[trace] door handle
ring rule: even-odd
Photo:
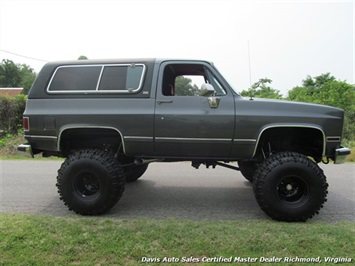
[[[174,101],[172,100],[158,100],[157,102],[159,105],[165,103],[171,103]]]

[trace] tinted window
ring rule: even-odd
[[[101,66],[82,66],[78,67],[64,67],[58,68],[53,79],[50,84],[49,91],[92,91],[96,90],[98,79],[100,75],[101,70]]]
[[[105,66],[102,75],[99,90],[113,90],[117,91],[128,90],[136,91],[140,86],[141,79],[143,71],[143,66],[136,66]]]
[[[142,65],[140,66],[130,66],[127,71],[127,75],[126,88],[128,89],[132,89],[137,90],[141,85],[141,83],[143,75],[143,67]]]
[[[126,84],[127,68],[126,66],[120,67],[116,66],[110,67],[112,66],[106,66],[103,71],[99,88],[99,90],[122,90],[126,89]]]
[[[78,93],[82,92],[89,93],[105,93],[103,92],[112,93],[133,93],[137,92],[141,89],[142,85],[145,68],[144,64],[122,64],[120,65],[96,65],[66,66],[58,67],[48,87],[48,92],[53,93]]]

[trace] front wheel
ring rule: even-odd
[[[123,194],[125,182],[125,177],[123,169],[117,162],[109,152],[98,149],[89,149],[83,150],[68,156],[58,171],[57,186],[60,197],[68,208],[79,214],[86,215],[96,215],[104,213],[111,209],[118,201]]]
[[[148,164],[144,164],[142,165],[138,165],[132,166],[127,169],[125,169],[126,182],[130,182],[129,183],[137,181],[146,171],[148,167]]]
[[[254,175],[258,166],[257,162],[251,161],[239,161],[238,164],[241,173],[249,182],[253,183],[254,177]]]
[[[281,152],[271,156],[264,161],[257,170],[254,177],[254,191],[257,202],[263,211],[272,218],[276,220],[292,222],[305,221],[319,212],[326,200],[328,184],[322,170],[320,169],[318,165],[303,155],[292,152]]]

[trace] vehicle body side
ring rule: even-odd
[[[25,137],[31,145],[34,153],[42,152],[46,155],[66,156],[75,149],[93,148],[103,144],[121,148],[125,156],[135,158],[155,158],[175,160],[215,160],[234,161],[256,159],[266,153],[291,149],[314,158],[318,162],[324,157],[335,159],[336,149],[340,148],[343,123],[343,111],[336,108],[319,105],[255,99],[245,99],[234,91],[209,61],[188,60],[128,59],[126,60],[91,60],[87,61],[55,62],[44,66],[30,92],[24,116],[30,119],[30,128],[25,133]],[[144,80],[141,90],[135,93],[118,94],[114,93],[49,93],[47,89],[53,74],[58,67],[66,66],[132,64],[145,64]],[[218,108],[210,108],[207,97],[167,96],[162,93],[164,68],[172,64],[198,64],[211,72],[225,90],[227,94],[217,97],[221,100]]]

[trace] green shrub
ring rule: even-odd
[[[0,138],[7,134],[11,134],[16,135],[18,131],[22,126],[22,118],[26,103],[26,99],[27,99],[25,95],[20,94],[14,97],[0,96],[0,132],[2,132]]]

